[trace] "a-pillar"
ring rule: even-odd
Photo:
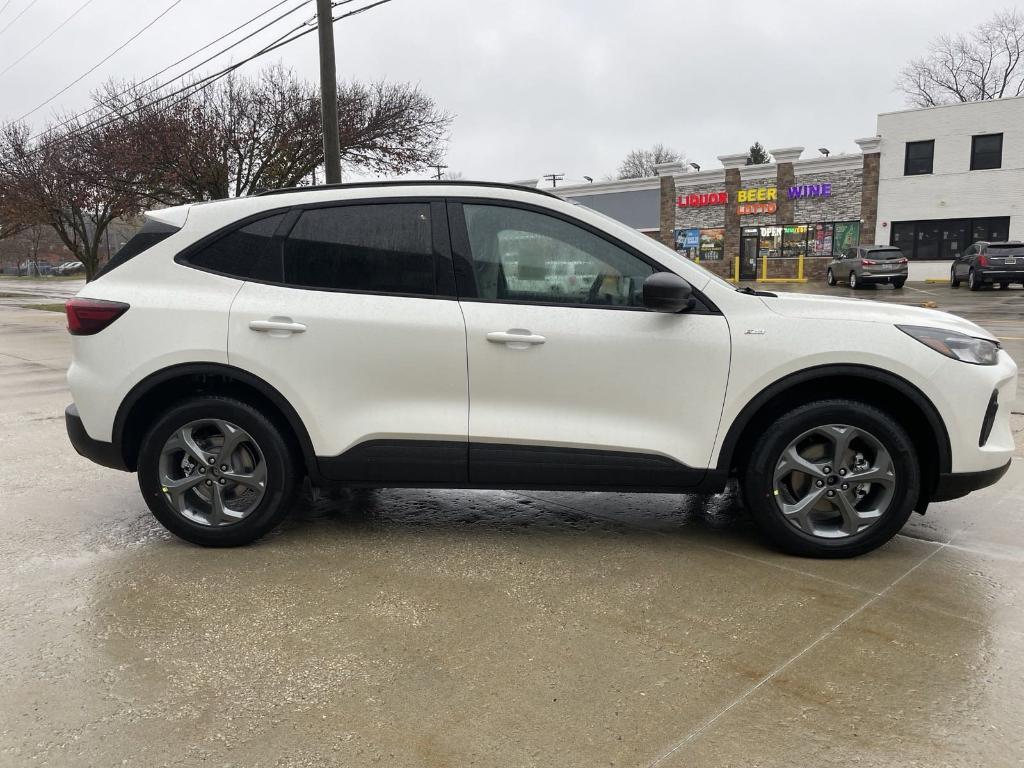
[[[789,198],[788,191],[790,187],[795,185],[795,173],[793,163],[800,158],[805,147],[789,147],[768,150],[775,160],[777,171],[776,185],[777,194],[776,224],[780,226],[792,224],[794,220],[795,201]]]
[[[876,234],[878,203],[878,195],[880,164],[880,147],[881,137],[875,136],[855,140],[863,154],[862,184],[861,199],[861,221],[860,244],[865,245],[876,245]]]
[[[740,219],[737,209],[737,194],[741,186],[741,179],[740,168],[746,164],[747,152],[717,156],[725,169],[725,190],[727,197],[727,203],[725,209],[724,259],[731,264],[734,259],[740,256]]]

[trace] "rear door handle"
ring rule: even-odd
[[[268,320],[256,320],[250,321],[249,326],[250,329],[257,332],[269,332],[273,335],[281,335],[291,333],[304,333],[307,329],[306,325],[291,321],[290,318],[273,318]]]
[[[489,342],[496,343],[502,343],[514,348],[525,348],[529,346],[543,344],[547,341],[544,336],[533,334],[526,330],[516,329],[512,329],[506,332],[499,331],[487,333],[486,337]]]

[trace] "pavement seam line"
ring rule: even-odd
[[[881,599],[899,583],[938,553],[946,548],[949,542],[945,542],[932,551],[898,578],[893,581],[883,590],[870,598],[796,654],[791,657],[737,697],[700,726],[678,741],[648,765],[648,768],[655,768],[663,763],[685,746],[691,743],[724,716],[820,644],[829,638],[856,616]]]

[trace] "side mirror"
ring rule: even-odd
[[[647,277],[643,284],[643,305],[653,311],[668,313],[677,313],[689,310],[694,306],[695,302],[692,296],[692,288],[688,282],[674,273],[664,272],[658,272]]]

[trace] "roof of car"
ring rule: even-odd
[[[898,246],[890,245],[865,245],[860,247],[866,250],[901,250]]]
[[[509,183],[484,181],[448,180],[402,180],[398,181],[380,181],[331,184],[281,188],[259,192],[256,196],[264,196],[291,193],[343,189],[431,186],[455,186],[485,188],[499,188],[529,192],[558,199],[557,195],[538,188]]]

